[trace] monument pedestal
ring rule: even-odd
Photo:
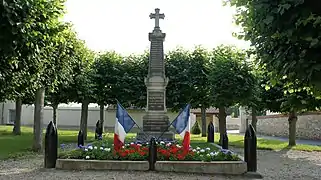
[[[169,131],[168,131],[164,133],[156,131],[154,132],[149,132],[143,131],[145,132],[141,132],[137,133],[137,137],[136,140],[138,141],[149,142],[152,137],[155,137],[157,141],[158,138],[158,141],[174,141],[175,139],[175,134],[173,132]]]

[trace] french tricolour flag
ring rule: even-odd
[[[116,120],[115,124],[114,139],[114,148],[115,150],[119,150],[125,143],[125,139],[126,135],[136,123],[135,122],[130,116],[126,110],[124,109],[120,103],[117,103]]]
[[[183,139],[182,145],[183,145],[184,150],[188,151],[189,150],[190,142],[190,133],[192,124],[190,116],[190,104],[187,104],[185,108],[183,110],[176,118],[172,123],[172,124],[176,130],[176,131]]]

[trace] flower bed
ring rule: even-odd
[[[97,141],[92,144],[74,149],[63,149],[63,148],[59,150],[59,159],[74,159],[97,160],[111,160],[134,161],[147,161],[149,152],[148,143],[144,144],[138,143],[133,143],[127,144],[117,151],[114,150],[113,146],[103,141]],[[218,150],[213,147],[202,148],[198,147],[190,147],[188,152],[184,151],[182,147],[178,144],[174,143],[169,143],[161,142],[157,144],[157,161],[203,161],[207,162],[214,161],[240,161],[239,157],[231,151],[222,149]]]

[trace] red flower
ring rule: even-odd
[[[120,157],[124,157],[128,155],[127,154],[126,152],[121,152],[119,153]]]
[[[179,154],[177,154],[177,159],[180,160],[184,160],[185,159],[185,155]]]
[[[170,151],[171,153],[176,154],[179,150],[177,147],[175,148],[171,148]]]

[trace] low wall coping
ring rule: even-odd
[[[271,114],[273,115],[258,116],[257,115],[257,119],[263,119],[278,118],[287,118],[288,116],[288,114]],[[304,112],[306,113],[302,113],[298,114],[298,116],[302,116],[313,115],[321,115],[321,112]]]
[[[125,161],[105,160],[94,160],[74,159],[57,159],[56,164],[56,169],[73,170],[125,170],[132,171],[130,170],[141,171],[145,171],[149,170],[149,162],[147,161]]]
[[[161,172],[170,172],[187,173],[191,173],[212,174],[233,175],[242,175],[246,173],[247,171],[247,163],[243,161],[213,161],[209,162],[195,161],[157,161],[155,164],[155,170]]]

